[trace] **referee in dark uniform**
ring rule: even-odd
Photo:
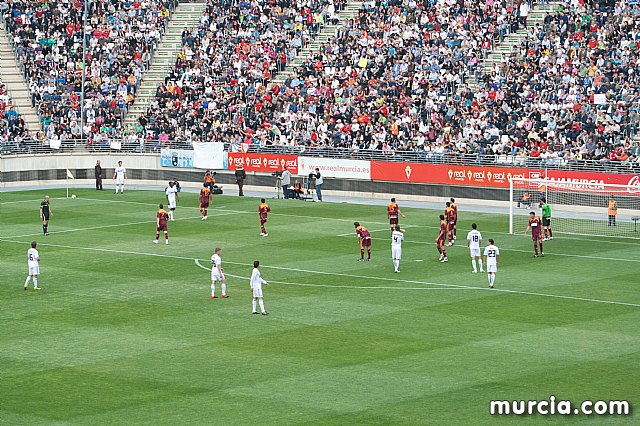
[[[52,214],[49,201],[50,197],[46,195],[40,205],[40,216],[42,220],[42,227],[44,236],[49,235],[48,230],[48,225],[50,217]]]

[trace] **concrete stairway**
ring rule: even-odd
[[[29,90],[12,46],[9,41],[10,37],[4,28],[4,26],[0,26],[0,78],[5,85],[17,112],[22,115],[31,136],[35,136],[36,132],[42,132],[42,125],[36,110],[31,104],[31,97]]]
[[[181,2],[174,12],[165,33],[152,58],[150,67],[144,75],[138,90],[134,105],[130,109],[125,120],[125,125],[130,126],[135,124],[140,116],[145,113],[152,100],[155,96],[158,85],[164,83],[164,79],[174,67],[176,58],[182,47],[181,34],[185,27],[192,28],[198,24],[203,13],[206,9],[206,4],[204,0],[198,0],[194,2],[188,3]]]
[[[498,43],[494,49],[484,60],[480,61],[484,73],[490,73],[493,69],[494,65],[502,62],[502,56],[504,53],[507,57],[513,51],[518,49],[521,43],[527,36],[528,28],[535,26],[537,24],[544,25],[544,20],[546,16],[556,11],[559,6],[563,6],[561,1],[552,1],[544,5],[536,5],[530,11],[527,21],[527,28],[520,28],[517,32],[509,34],[501,43]],[[475,77],[471,76],[467,82],[471,88],[475,88],[476,84]]]
[[[320,30],[316,38],[308,42],[306,46],[302,48],[298,55],[290,62],[284,70],[275,76],[271,83],[280,85],[284,83],[288,77],[295,73],[296,68],[300,66],[314,53],[320,50],[321,46],[334,38],[337,33],[338,29],[342,26],[344,21],[350,19],[357,17],[359,9],[362,7],[363,3],[361,0],[350,0],[346,5],[344,9],[335,13],[339,21],[336,25],[326,23]]]

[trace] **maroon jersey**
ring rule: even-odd
[[[457,222],[458,214],[457,205],[454,203],[452,203],[451,206],[454,212],[454,222]]]
[[[455,219],[456,213],[454,209],[450,207],[447,207],[445,210],[445,215],[446,221],[450,223],[454,223],[455,221]]]
[[[438,236],[437,241],[442,241],[440,242],[444,243],[447,233],[447,225],[445,221],[441,219],[440,224],[440,232]]]
[[[201,206],[208,206],[210,201],[211,190],[209,188],[203,187],[205,188],[201,189],[199,197]]]
[[[366,239],[370,239],[371,237],[370,233],[366,228],[362,226],[358,226],[356,229],[356,233],[359,238]]]
[[[159,209],[157,213],[158,224],[158,228],[162,230],[166,230],[167,226],[167,221],[169,217],[168,213],[163,209]]]
[[[258,211],[261,220],[266,220],[269,212],[270,212],[270,207],[265,203],[260,204]]]
[[[529,220],[529,225],[531,228],[532,234],[532,238],[533,240],[537,240],[541,238],[541,231],[542,223],[540,218],[538,217],[533,217],[535,218]]]

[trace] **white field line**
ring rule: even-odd
[[[298,283],[268,280],[269,283],[273,283],[293,286],[310,287],[332,288],[347,289],[357,289],[376,290],[380,289],[385,290],[481,290],[483,289],[478,287],[471,288],[449,287],[405,287],[383,286],[348,286],[350,285],[343,286],[339,285],[319,284]],[[250,277],[245,277],[224,273],[225,276],[227,276],[243,280],[249,281]],[[207,271],[211,271],[211,269],[202,265],[198,259],[194,259],[197,266]]]
[[[634,259],[616,258],[574,254],[550,252],[546,252],[544,256],[552,256],[569,257],[591,259],[597,260],[616,261],[625,262],[640,263],[640,259]],[[405,243],[428,245],[435,245],[435,242],[404,240]],[[505,251],[527,253],[532,253],[532,250],[500,248],[501,251]],[[458,245],[454,244],[453,246],[447,246],[447,250],[453,247],[469,249],[463,245]],[[377,238],[373,237],[370,239],[390,242],[390,238]],[[337,237],[345,237],[354,235],[356,234],[342,234]]]
[[[84,231],[111,228],[129,226],[143,224],[147,224],[156,223],[156,220],[149,220],[145,221],[131,222],[126,223],[106,225],[96,226],[91,227],[79,228],[68,229],[57,231],[52,231],[48,234],[58,234]],[[25,237],[38,236],[42,235],[42,233],[34,233],[30,234],[26,234],[14,236],[0,236],[0,238],[13,239]],[[201,218],[201,216],[192,217],[178,218],[174,221],[179,221],[192,220]],[[209,215],[212,217],[226,216],[236,213],[221,213],[223,214]]]
[[[320,271],[264,265],[263,268],[332,276],[339,276],[353,278],[382,281],[402,283],[427,285],[465,289],[482,290],[494,292],[501,292],[515,294],[580,301],[625,306],[640,307],[640,304],[570,296],[504,289],[480,287],[423,281],[407,280],[351,274]],[[121,254],[125,254],[186,260],[195,262],[196,258],[164,254],[120,250],[90,247],[83,247],[46,243],[42,243],[41,246],[46,246],[69,249],[94,251]],[[252,267],[252,263],[234,262],[226,261],[224,263],[241,266]],[[18,241],[3,240],[0,242],[28,245],[28,242]]]
[[[562,235],[562,240],[590,241],[609,244],[630,245],[637,245],[638,241],[615,241],[613,238],[629,239],[633,237],[607,237],[603,236],[604,239],[574,238],[565,236],[565,234],[557,232]],[[323,220],[344,221],[353,223],[354,219],[349,219],[330,217],[308,216],[291,214],[277,213],[271,212],[270,216],[279,216]],[[87,198],[78,198],[72,201],[76,202],[81,200],[111,203],[120,203],[142,205],[156,205],[156,203],[149,203],[121,200],[114,200]],[[225,205],[217,206],[215,204],[210,207],[211,210],[220,209],[230,213],[245,214],[257,214],[257,210],[255,211],[238,210],[224,209]],[[429,225],[400,225],[406,228],[416,228],[439,229],[439,226]],[[5,204],[28,202],[38,202],[41,200],[20,200],[22,201],[6,202],[0,203],[0,205]],[[365,224],[388,225],[388,222],[377,222],[367,221]],[[192,206],[184,206],[178,205],[179,209],[198,209],[198,207]],[[492,234],[503,235],[516,235],[506,232],[492,232]],[[54,198],[54,199],[65,200],[66,197]],[[352,233],[338,235],[345,236],[353,235]],[[373,233],[378,231],[369,231]],[[572,235],[579,235],[577,234],[569,234]]]

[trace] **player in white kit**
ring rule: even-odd
[[[176,187],[173,181],[169,181],[169,185],[165,190],[165,194],[167,199],[169,210],[169,217],[171,221],[174,221],[174,213],[176,208],[178,197],[178,192]]]
[[[122,161],[118,161],[118,167],[115,168],[114,176],[113,177],[116,181],[116,188],[115,193],[117,194],[119,190],[123,195],[124,190],[125,178],[126,180],[127,176],[126,168],[122,166]]]
[[[255,260],[253,264],[254,266],[251,277],[250,282],[250,288],[252,292],[253,296],[252,307],[252,314],[259,314],[256,310],[256,303],[259,303],[262,315],[269,315],[269,312],[265,310],[264,305],[262,289],[262,285],[268,285],[268,282],[262,279],[259,268],[259,261]]]
[[[40,273],[39,268],[39,253],[37,249],[37,242],[33,241],[29,250],[28,248],[28,276],[25,282],[24,286],[24,290],[28,290],[28,285],[31,280],[33,280],[34,290],[42,290],[38,285],[38,277]]]
[[[472,226],[472,230],[468,233],[467,237],[468,245],[470,251],[470,255],[472,260],[473,273],[477,273],[476,258],[477,258],[479,265],[480,272],[484,272],[483,267],[481,252],[481,247],[482,237],[481,233],[477,229],[477,224],[473,222]]]
[[[392,233],[392,257],[395,273],[399,273],[399,266],[401,258],[402,252],[402,242],[404,239],[404,230],[400,228],[399,224],[396,224]]]
[[[221,251],[221,248],[216,248],[211,258],[211,263],[212,267],[211,272],[211,298],[214,299],[218,297],[215,295],[216,281],[220,281],[221,285],[222,294],[221,298],[226,298],[230,297],[226,293],[226,280],[224,274],[224,270],[221,265],[222,263],[220,255]]]
[[[489,245],[485,248],[484,253],[485,263],[487,267],[489,285],[490,289],[494,287],[495,277],[497,271],[498,265],[499,255],[499,251],[498,247],[494,245],[494,240],[489,238]]]

